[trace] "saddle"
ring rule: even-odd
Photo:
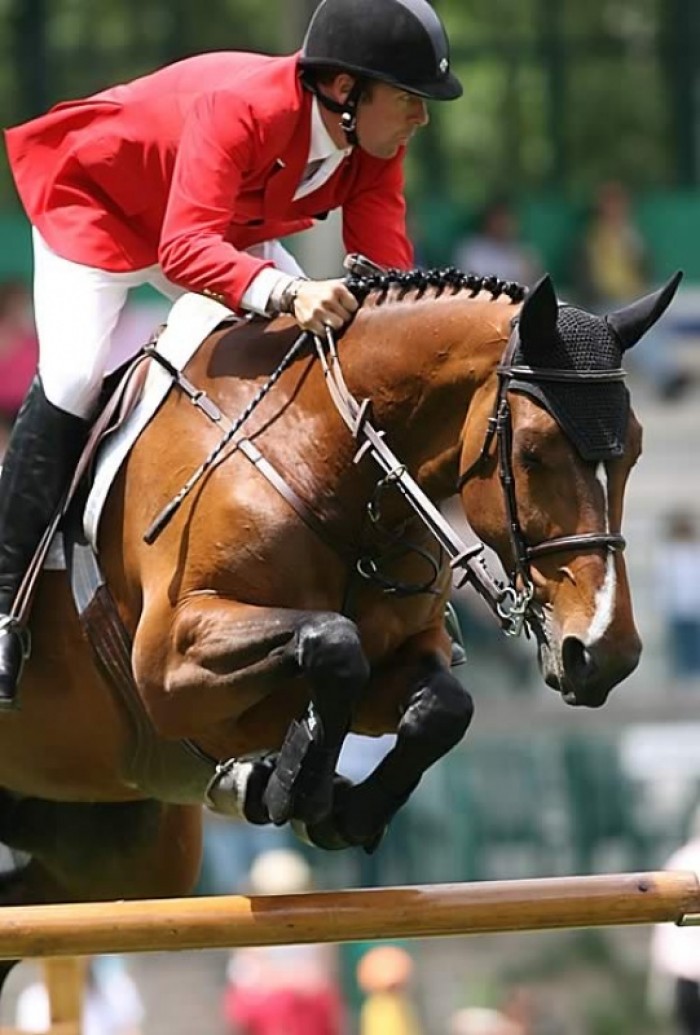
[[[58,533],[67,531],[70,518],[70,525],[75,527],[75,515],[81,500],[84,506],[88,486],[100,446],[111,433],[121,427],[136,405],[141,393],[147,374],[147,353],[143,351],[132,361],[111,375],[105,384],[100,411],[93,425],[69,486],[62,502],[45,532],[28,567],[18,592],[15,606],[17,616],[21,624],[26,624],[37,583]]]

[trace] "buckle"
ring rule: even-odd
[[[512,586],[507,586],[502,590],[496,606],[496,612],[501,619],[510,624],[502,630],[506,636],[515,638],[521,634],[525,625],[529,608],[534,595],[534,585],[529,581],[520,593]]]

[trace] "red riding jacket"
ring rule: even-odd
[[[390,160],[375,159],[356,147],[327,182],[304,198],[293,200],[309,155],[312,96],[300,85],[298,55],[275,57],[227,52],[198,55],[88,98],[59,104],[41,117],[6,131],[7,151],[18,191],[30,219],[54,251],[75,262],[109,271],[130,271],[159,263],[170,280],[191,291],[213,295],[235,310],[252,279],[269,263],[246,254],[240,249],[309,228],[315,219],[342,205],[344,245],[348,252],[359,251],[382,265],[409,268],[414,257],[406,234],[403,189],[403,153]]]

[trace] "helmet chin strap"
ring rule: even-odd
[[[359,146],[360,142],[357,133],[357,109],[363,89],[363,85],[360,81],[356,80],[344,103],[340,103],[329,97],[320,90],[318,84],[303,75],[302,82],[304,87],[312,92],[323,107],[332,112],[341,116],[340,126],[346,136],[348,143],[352,146]]]

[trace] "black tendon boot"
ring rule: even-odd
[[[40,540],[59,506],[87,436],[88,422],[57,408],[47,400],[38,376],[33,382],[19,412],[2,465],[0,480],[0,709],[15,706],[17,686],[28,645],[28,636],[12,614],[13,603],[22,580]]]

